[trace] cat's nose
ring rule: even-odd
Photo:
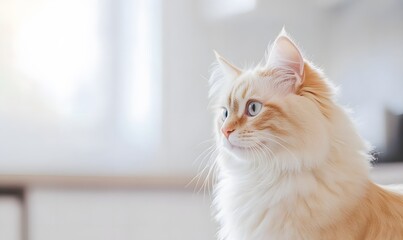
[[[228,139],[230,134],[233,132],[234,132],[235,129],[232,127],[225,127],[227,128],[222,128],[221,130],[225,137]]]

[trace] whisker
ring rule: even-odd
[[[201,161],[198,171],[199,173],[184,187],[187,187],[193,183],[197,178],[197,181],[195,185],[195,189],[199,186],[199,182],[201,178],[206,170],[211,165],[211,161],[212,157],[218,150],[214,144],[200,154],[205,156],[203,158]],[[207,162],[202,170],[200,170],[201,167],[204,162]],[[197,157],[200,158],[201,156]]]

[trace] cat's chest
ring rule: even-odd
[[[222,226],[221,236],[228,236],[221,239],[242,240],[246,240],[291,239],[295,240],[302,239],[308,239],[313,240],[317,238],[314,234],[314,231],[307,231],[315,220],[314,216],[312,216],[312,210],[304,202],[304,201],[295,194],[298,191],[289,190],[294,194],[286,193],[283,191],[275,188],[271,189],[259,190],[236,188],[232,186],[222,186],[216,197],[217,205],[219,212],[217,217]]]

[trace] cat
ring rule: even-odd
[[[265,61],[254,68],[244,70],[237,67],[216,53],[217,67],[212,73],[209,80],[210,88],[209,95],[215,114],[216,147],[219,151],[215,160],[218,167],[218,180],[214,187],[214,204],[219,225],[218,240],[310,240],[351,239],[382,240],[403,239],[403,196],[376,185],[369,178],[371,159],[369,145],[359,136],[347,111],[335,101],[335,88],[318,68],[305,59],[297,46],[284,30],[278,36],[269,50]]]

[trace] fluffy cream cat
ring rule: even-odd
[[[370,157],[367,153],[369,149],[354,127],[347,113],[334,99],[334,89],[332,85],[317,68],[303,58],[297,47],[284,31],[277,38],[269,51],[266,62],[252,69],[244,70],[239,69],[217,54],[218,67],[213,73],[210,79],[211,88],[210,97],[216,108],[216,137],[219,153],[216,160],[219,168],[218,180],[214,192],[215,196],[214,203],[217,210],[216,217],[220,225],[219,240],[262,240],[271,239],[278,240],[377,239],[382,240],[403,239],[403,196],[383,189],[369,180]]]

